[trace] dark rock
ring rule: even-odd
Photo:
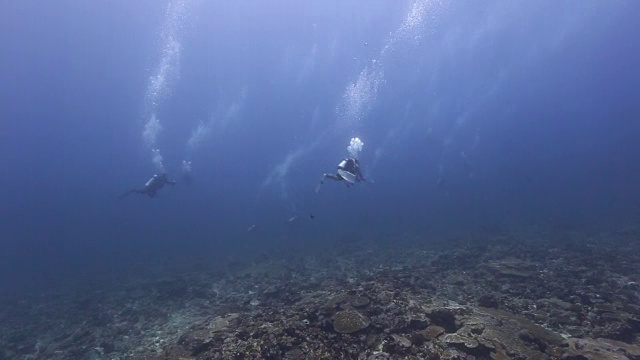
[[[443,327],[435,325],[430,325],[424,330],[419,333],[427,340],[431,340],[437,338],[437,337],[445,332],[445,330]]]
[[[455,314],[451,309],[440,308],[442,309],[435,309],[429,313],[425,314],[431,319],[431,322],[444,328],[446,332],[452,333],[457,331],[459,327],[456,323]]]
[[[395,334],[393,334],[392,337],[395,343],[401,347],[403,348],[407,348],[411,347],[412,344],[410,340],[403,336]]]
[[[298,348],[287,351],[285,354],[285,359],[297,360],[306,358],[304,352],[300,349]]]
[[[640,358],[640,347],[613,340],[600,338],[596,339],[588,338],[583,339],[571,338],[566,340],[565,345],[567,348],[561,359],[572,360],[629,360],[631,358],[636,359]]]
[[[100,346],[105,354],[109,354],[113,353],[115,349],[115,345],[112,341],[108,340],[105,340],[100,343]]]
[[[499,302],[497,297],[493,294],[484,294],[479,297],[477,301],[479,306],[490,308],[498,308],[499,306]]]
[[[363,308],[369,305],[370,304],[370,300],[368,297],[364,296],[354,296],[349,299],[349,301],[354,308]]]
[[[111,315],[103,311],[99,311],[101,312],[96,312],[92,314],[89,320],[89,324],[95,327],[101,327],[106,326],[111,323],[112,319]]]
[[[201,353],[206,351],[213,347],[213,342],[209,331],[202,329],[203,330],[190,331],[184,334],[179,338],[178,343],[190,352],[192,356],[196,356]]]

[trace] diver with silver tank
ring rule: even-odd
[[[351,156],[342,160],[337,166],[337,170],[335,174],[323,174],[320,182],[316,187],[315,191],[318,192],[325,179],[329,179],[337,181],[345,181],[346,186],[349,187],[357,182],[366,181],[361,171],[359,162],[357,157],[364,144],[358,137],[351,139],[350,145],[347,148]]]
[[[175,185],[176,181],[169,180],[166,173],[160,173],[158,174],[154,174],[146,183],[143,188],[139,188],[132,189],[122,194],[119,198],[121,199],[131,194],[135,193],[139,194],[146,195],[151,198],[155,197],[158,191],[166,185]]]

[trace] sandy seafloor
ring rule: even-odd
[[[640,230],[631,227],[608,232],[552,231],[507,231],[489,228],[471,235],[427,240],[414,236],[400,236],[383,242],[357,239],[303,251],[304,247],[283,246],[277,251],[247,251],[246,256],[194,266],[190,270],[150,272],[146,275],[58,291],[2,299],[0,310],[0,359],[468,359],[640,359]]]

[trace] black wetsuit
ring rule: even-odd
[[[151,179],[147,181],[143,188],[139,189],[132,189],[120,195],[120,198],[123,198],[133,193],[143,194],[153,198],[162,187],[167,184],[173,185],[177,182],[169,180],[165,172],[160,174],[155,174]]]

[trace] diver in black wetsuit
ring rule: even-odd
[[[121,199],[133,193],[136,193],[146,195],[151,198],[155,197],[157,191],[161,189],[165,184],[174,185],[176,182],[168,179],[166,173],[159,173],[161,174],[156,174],[150,179],[149,179],[142,189],[132,189],[126,192],[119,196]]]
[[[354,158],[344,158],[338,165],[337,169],[336,174],[324,174],[321,179],[320,183],[316,188],[316,192],[318,192],[325,179],[331,179],[337,181],[344,181],[348,188],[349,187],[356,182],[367,181],[362,174],[359,161]]]

